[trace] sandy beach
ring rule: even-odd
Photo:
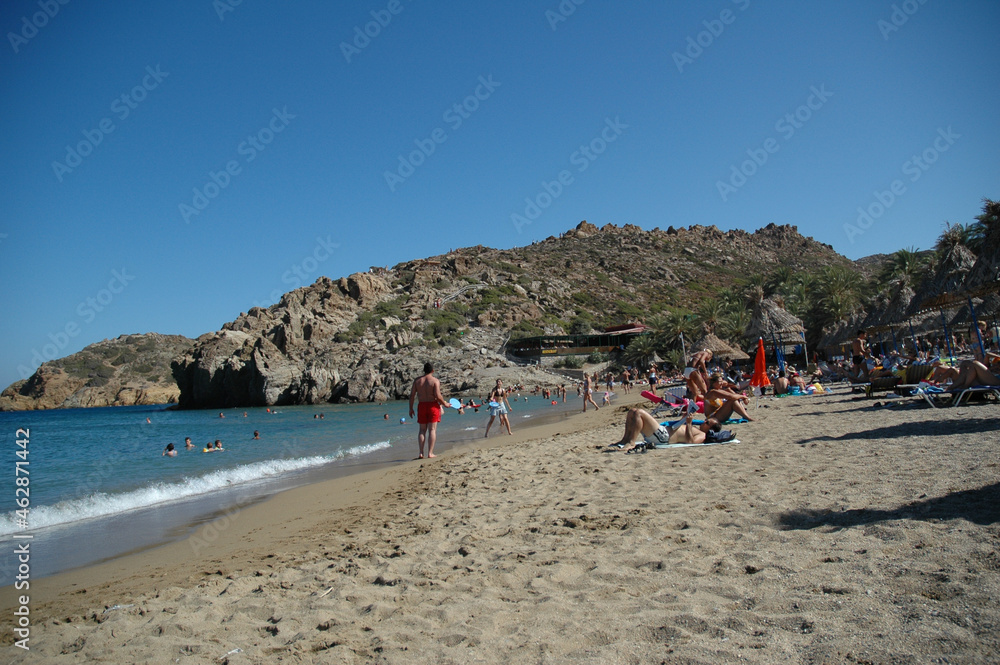
[[[758,422],[733,426],[742,443],[626,454],[598,449],[620,438],[626,409],[641,398],[628,395],[611,407],[458,450],[444,447],[440,457],[289,491],[205,526],[184,541],[31,583],[31,652],[16,648],[9,618],[2,635],[5,661],[21,663],[729,663],[990,663],[1000,661],[1000,405],[984,403],[934,410],[915,400],[868,399],[843,392],[829,396],[761,400]],[[16,594],[10,586],[2,591],[2,611],[11,618]]]

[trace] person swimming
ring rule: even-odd
[[[178,454],[173,443],[168,443],[161,456],[167,456],[174,457]]]

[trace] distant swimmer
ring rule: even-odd
[[[433,451],[436,439],[436,428],[441,419],[442,408],[451,406],[443,397],[440,390],[440,381],[433,376],[434,369],[432,363],[428,362],[424,366],[424,375],[414,381],[409,400],[409,412],[410,418],[414,418],[414,400],[418,397],[417,418],[419,426],[418,443],[418,459],[424,458],[425,441],[427,445],[427,458],[435,457]]]
[[[168,443],[161,456],[166,456],[175,457],[177,454],[177,449],[176,451],[173,443]]]
[[[244,418],[248,417],[248,413],[245,411],[244,410],[243,416]]]
[[[210,453],[215,451],[214,445],[212,442],[208,442],[205,446],[202,451],[204,453]]]
[[[215,450],[216,451],[223,451],[225,450],[222,446],[221,440],[216,439],[214,444]]]
[[[386,414],[384,414],[384,420],[389,420],[389,416],[386,412]]]
[[[260,439],[260,435],[259,432],[260,431],[254,430],[253,434],[253,438],[254,440],[258,440]]]
[[[220,412],[218,417],[221,418],[225,418],[225,417],[224,413]]]
[[[146,419],[146,423],[149,424],[151,424],[151,420],[148,416]]]
[[[185,437],[185,448],[187,449],[191,449],[195,447],[193,443],[191,442],[191,438],[189,437]]]

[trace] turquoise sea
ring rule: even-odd
[[[417,426],[409,421],[406,402],[384,404],[310,406],[238,409],[219,411],[175,411],[163,406],[121,407],[0,413],[7,490],[0,489],[0,537],[11,544],[14,535],[32,534],[31,579],[153,547],[188,535],[194,528],[234,507],[258,501],[291,487],[415,458]],[[448,450],[448,445],[482,438],[488,419],[488,409],[461,414],[446,409],[439,431],[436,453]],[[567,417],[580,410],[580,399],[569,395],[564,405],[531,395],[514,405],[511,423],[514,430],[531,422]],[[15,463],[20,461],[17,429],[29,430],[25,469],[29,471],[27,526],[19,523],[15,490]],[[0,556],[0,587],[12,583],[17,565],[10,546]],[[220,439],[225,452],[202,453],[205,444]],[[161,456],[166,445],[172,442],[179,451],[176,457]],[[183,438],[190,436],[196,448],[186,451]],[[500,435],[498,420],[490,431],[490,439]],[[261,439],[252,439],[256,429]]]

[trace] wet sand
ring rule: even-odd
[[[293,663],[572,663],[786,663],[987,663],[1000,661],[1000,407],[992,403],[933,410],[915,400],[875,407],[876,400],[843,394],[761,401],[758,422],[735,426],[740,444],[652,451],[637,456],[597,449],[620,438],[627,402],[642,402],[634,393],[613,408],[451,450],[436,458],[291,490],[201,528],[186,541],[31,583],[31,653],[15,648],[9,626],[2,634],[4,648],[12,662]],[[0,599],[9,618],[16,593],[7,586]]]

